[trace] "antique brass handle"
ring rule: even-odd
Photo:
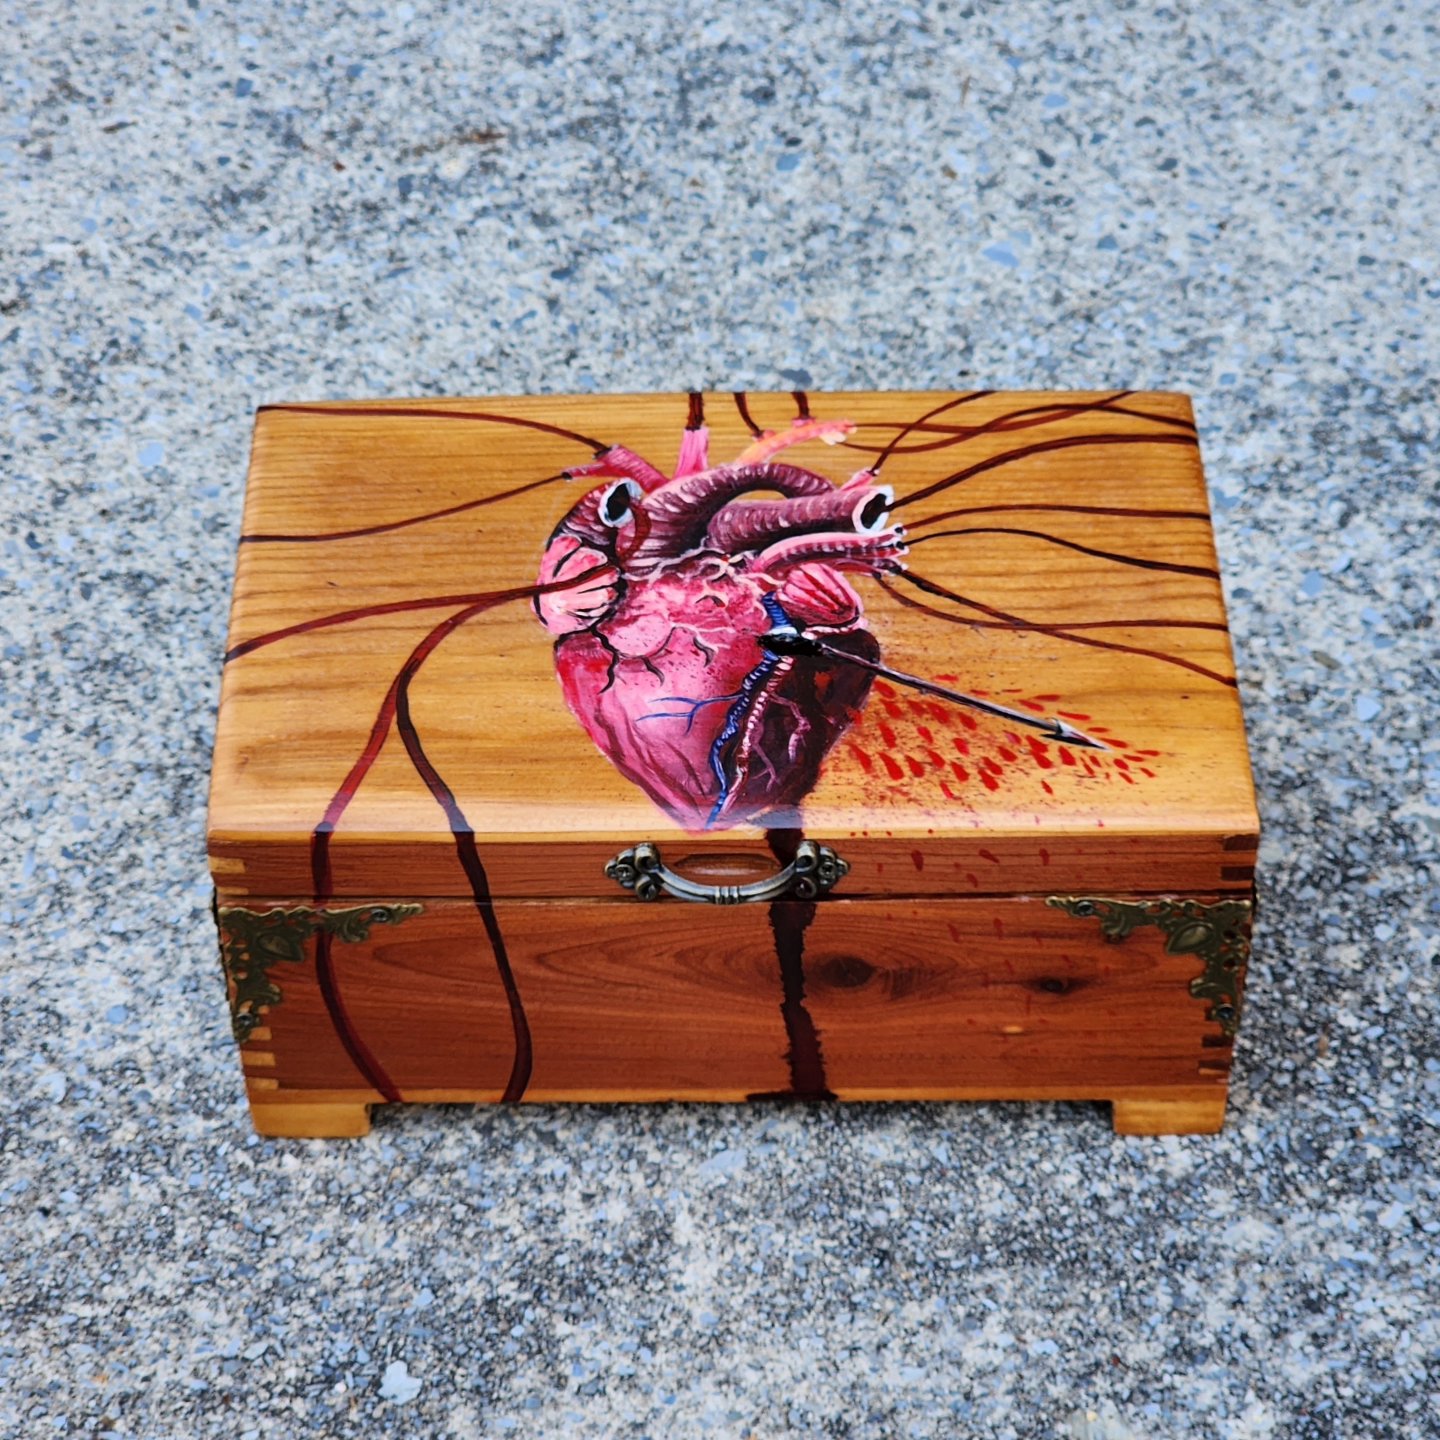
[[[805,839],[798,844],[795,859],[771,877],[741,885],[706,884],[688,879],[665,865],[655,844],[644,841],[620,853],[605,865],[605,873],[644,902],[656,900],[667,894],[683,901],[725,905],[776,900],[780,898],[813,899],[830,890],[849,871],[849,865],[834,850]]]

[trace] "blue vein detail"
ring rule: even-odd
[[[679,704],[691,707],[686,711],[671,711],[657,712],[637,717],[636,723],[661,719],[686,719],[685,734],[689,733],[700,710],[709,705],[736,701],[742,693],[738,691],[726,695],[701,699],[682,696],[665,696],[657,697],[654,703]]]
[[[725,750],[735,738],[756,692],[775,671],[782,657],[774,653],[766,653],[758,664],[744,679],[710,751],[710,764],[720,786],[719,793],[706,822],[706,829],[716,822],[728,801],[733,786],[741,777],[729,775],[725,762]],[[774,628],[795,633],[795,626],[778,599],[772,594],[764,594],[760,599]]]

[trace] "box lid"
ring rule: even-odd
[[[709,884],[754,882],[792,855],[800,832],[844,856],[844,895],[1248,890],[1258,827],[1192,408],[1179,394],[1065,393],[587,396],[267,406],[257,418],[215,748],[208,845],[217,884],[226,896],[621,896],[604,862],[636,842],[652,842],[673,869]]]

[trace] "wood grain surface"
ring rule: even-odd
[[[518,1009],[511,1003],[476,908],[460,901],[429,901],[421,915],[332,950],[328,999],[311,950],[304,962],[270,968],[282,995],[242,1050],[253,1100],[264,1105],[411,1101],[750,1099],[759,1098],[1125,1098],[1222,1107],[1233,1045],[1188,986],[1201,969],[1194,957],[1170,955],[1153,928],[1110,944],[1095,927],[1033,899],[875,900],[745,906],[710,912],[700,927],[694,907],[661,902],[497,902]]]
[[[854,578],[886,664],[1012,705],[1068,716],[1111,748],[1079,752],[902,688],[876,683],[854,728],[832,751],[799,817],[807,835],[838,847],[854,867],[842,890],[850,896],[1025,893],[1058,890],[1249,892],[1258,827],[1191,407],[1180,395],[1108,394],[883,394],[703,396],[712,461],[738,456],[759,429],[786,430],[799,413],[856,424],[843,445],[798,445],[783,457],[837,482],[878,459],[912,546],[901,576]],[[560,478],[606,445],[622,444],[668,470],[696,400],[680,395],[398,402],[269,407],[257,422],[217,736],[209,841],[221,897],[470,894],[478,865],[495,896],[606,896],[603,860],[642,838],[700,868],[758,870],[774,864],[764,830],[754,825],[696,834],[678,827],[600,753],[567,708],[554,672],[553,645],[527,596],[554,526],[592,483]],[[450,797],[449,808],[394,728],[397,684],[427,763]],[[836,1040],[845,1033],[845,998],[830,997]],[[998,1040],[993,1065],[1025,1047]]]

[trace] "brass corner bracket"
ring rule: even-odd
[[[1045,903],[1079,918],[1098,918],[1103,939],[1119,943],[1140,927],[1155,925],[1164,934],[1167,954],[1197,956],[1204,964],[1203,972],[1189,983],[1192,997],[1212,1002],[1209,1013],[1228,1039],[1237,1035],[1241,1009],[1241,980],[1250,955],[1253,901],[1232,899],[1209,904],[1190,899],[1159,899],[1143,901],[1125,901],[1101,897],[1050,896]]]
[[[233,986],[232,1023],[235,1039],[243,1044],[260,1023],[262,1007],[273,1006],[281,1002],[282,990],[269,978],[269,969],[278,962],[299,963],[305,959],[305,944],[317,933],[324,932],[343,942],[352,943],[367,940],[371,926],[397,924],[423,910],[420,904],[365,905],[342,910],[322,910],[306,906],[260,911],[239,907],[217,907],[215,912],[221,939],[221,960],[228,979]]]

